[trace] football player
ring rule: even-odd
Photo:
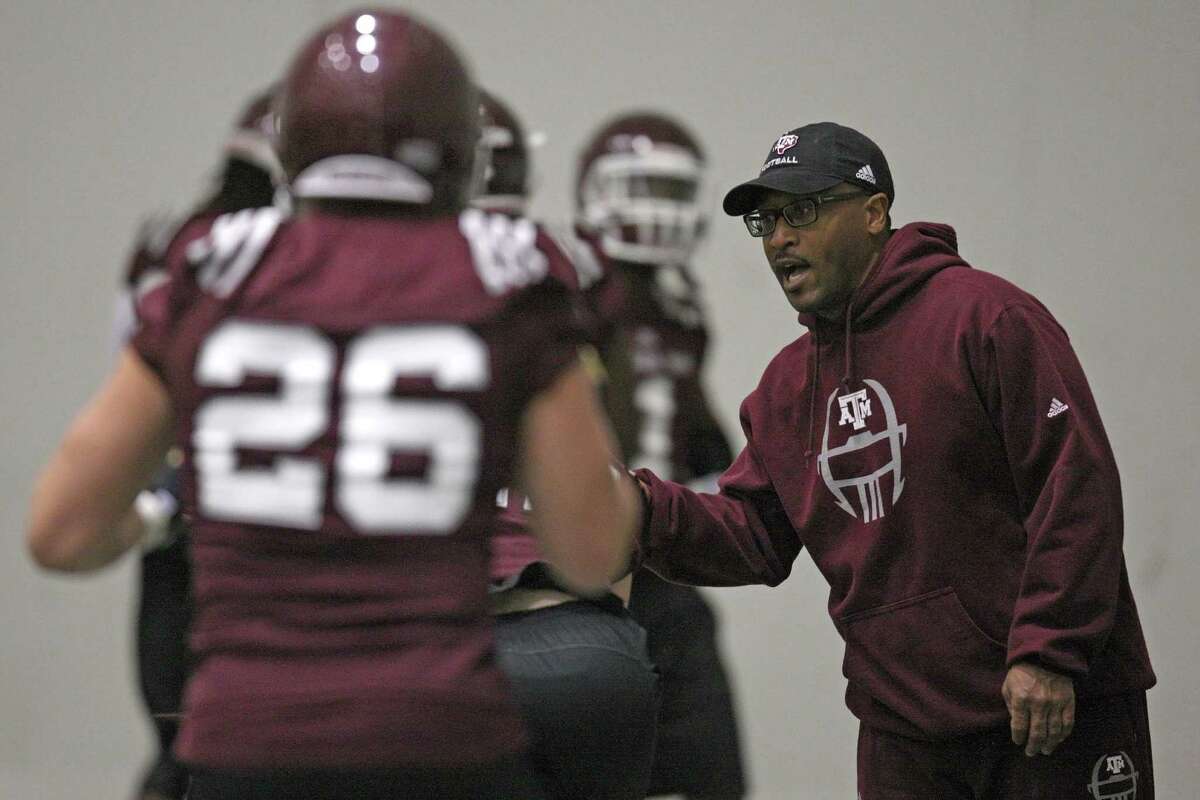
[[[189,665],[187,637],[191,615],[190,564],[187,557],[186,526],[178,512],[177,453],[172,454],[151,487],[140,494],[136,504],[150,525],[162,535],[143,540],[136,639],[139,687],[143,703],[156,730],[158,750],[141,780],[137,796],[143,800],[181,800],[187,789],[187,772],[170,751],[178,730],[178,716]],[[271,205],[283,172],[271,144],[275,118],[272,108],[273,91],[267,90],[251,98],[225,141],[221,167],[213,188],[199,204],[182,219],[151,219],[140,230],[118,300],[116,342],[123,347],[134,332],[137,299],[166,278],[163,259],[172,240],[182,229],[193,235],[222,214]]]
[[[496,660],[487,598],[488,528],[499,488],[519,482],[535,501],[532,522],[557,577],[578,594],[602,593],[627,559],[640,501],[630,480],[610,467],[612,446],[593,386],[575,351],[582,337],[554,244],[527,224],[464,209],[478,135],[478,100],[469,71],[443,36],[407,14],[351,12],[317,32],[296,54],[281,88],[279,153],[297,209],[293,218],[270,206],[218,217],[205,235],[166,253],[168,279],[140,298],[137,330],[108,381],[79,415],[35,487],[27,536],[33,558],[49,570],[86,571],[109,563],[145,536],[146,526],[130,506],[173,443],[182,448],[182,503],[190,519],[194,611],[191,644],[195,656],[176,751],[192,775],[189,798],[538,798],[524,759],[524,728]]]
[[[580,153],[576,185],[576,222],[580,229],[596,238],[603,253],[616,264],[625,292],[619,342],[607,349],[608,405],[627,463],[664,472],[678,481],[708,487],[733,459],[729,443],[710,410],[701,376],[709,340],[700,288],[688,264],[705,228],[702,189],[706,159],[695,137],[678,122],[658,112],[621,113],[598,129]],[[661,674],[662,701],[650,795],[681,795],[691,798],[738,798],[744,795],[746,782],[731,689],[717,644],[716,618],[705,598],[693,588],[667,582],[645,569],[635,574],[628,608],[648,632],[650,652]]]
[[[520,492],[504,490],[498,498],[503,511],[493,527],[492,550],[493,610],[496,615],[497,651],[531,730],[531,759],[550,796],[556,800],[638,800],[645,796],[652,761],[658,700],[656,672],[647,652],[645,632],[627,612],[623,600],[612,592],[595,599],[573,593],[547,569],[528,525],[528,503]],[[526,132],[512,111],[491,93],[481,92],[483,120],[481,140],[489,156],[482,187],[472,205],[516,216],[524,213],[530,190],[530,145]],[[563,232],[564,251],[572,255],[574,271],[562,277],[577,288],[577,297],[594,345],[610,337],[615,277],[595,249]]]

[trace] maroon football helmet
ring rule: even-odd
[[[687,261],[705,228],[701,191],[705,157],[695,138],[677,122],[660,114],[647,112],[622,115],[603,126],[582,151],[577,169],[577,220],[581,227],[597,235],[604,253],[617,260],[650,264],[681,263]]]
[[[227,158],[241,160],[264,171],[276,182],[283,181],[283,170],[274,147],[277,131],[277,119],[275,104],[278,87],[274,85],[253,96],[246,104],[224,144],[224,153]]]
[[[486,210],[517,214],[524,214],[529,194],[529,146],[523,126],[509,107],[491,93],[480,88],[479,93],[482,130],[480,144],[483,171],[472,205]]]
[[[382,10],[356,10],[336,20],[311,37],[292,61],[281,92],[278,152],[295,197],[363,199],[419,204],[438,212],[452,212],[462,207],[467,198],[479,128],[478,100],[475,85],[463,61],[443,36],[409,14]]]

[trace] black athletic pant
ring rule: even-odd
[[[163,716],[179,714],[189,669],[188,636],[191,620],[190,573],[186,534],[165,547],[143,555],[141,566],[141,589],[137,623],[137,658],[139,685],[144,704],[151,716],[158,739],[158,752],[142,779],[141,796],[176,800],[183,797],[187,783],[186,771],[174,758],[171,751],[179,726],[178,718]]]
[[[530,759],[549,797],[555,800],[639,800],[645,796],[652,761],[658,700],[656,672],[646,653],[645,633],[613,596],[603,601],[577,601],[540,609],[496,616],[498,661],[509,677],[531,736]]]
[[[647,796],[682,795],[693,800],[732,800],[745,796],[746,781],[732,692],[720,654],[717,638],[717,622],[711,607],[697,589],[668,582],[644,568],[634,574],[629,611],[646,630],[651,658],[660,672],[662,696],[655,757]]]
[[[1110,696],[1077,698],[1074,729],[1051,755],[1024,756],[1024,747],[1012,744],[1008,727],[940,742],[917,741],[860,724],[858,748],[858,791],[862,800],[1061,800],[1154,800],[1154,775],[1145,691]]]
[[[186,800],[546,800],[526,761],[513,757],[498,763],[479,766],[362,770],[305,769],[248,771],[215,770],[192,766],[192,784]]]

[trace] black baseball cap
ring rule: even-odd
[[[765,191],[776,190],[799,195],[816,193],[845,182],[860,186],[870,192],[883,192],[893,203],[894,191],[890,170],[881,149],[870,139],[856,130],[830,122],[819,122],[794,129],[780,136],[772,146],[757,178],[734,187],[724,196],[723,209],[730,216],[740,216],[754,210],[760,197]]]

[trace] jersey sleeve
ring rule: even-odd
[[[576,291],[580,315],[590,343],[599,349],[614,335],[622,320],[625,309],[625,292],[619,273],[594,240],[568,228],[549,226],[542,231],[558,255],[552,262],[552,271],[566,284]]]
[[[504,332],[507,367],[520,375],[523,393],[531,398],[547,388],[569,367],[577,364],[580,347],[588,341],[585,328],[579,317],[573,293],[554,280],[523,290],[509,307]]]
[[[122,275],[116,296],[111,341],[114,352],[128,344],[138,325],[137,306],[141,297],[157,285],[165,274],[165,255],[171,240],[183,221],[177,217],[160,214],[148,217],[140,225]]]
[[[516,289],[508,299],[494,334],[500,344],[498,370],[520,376],[517,404],[522,406],[553,383],[561,373],[578,362],[580,349],[591,341],[591,321],[581,301],[574,265],[554,239],[539,231],[536,247],[546,259],[546,272],[540,281]]]
[[[148,250],[135,256],[126,279],[126,289],[129,293],[130,325],[127,342],[152,370],[165,379],[166,350],[179,316],[189,304],[195,289],[187,258],[188,245],[205,234],[211,223],[211,218],[194,218],[175,228],[173,236],[160,253]]]
[[[129,344],[148,366],[161,378],[165,378],[165,363],[169,332],[171,328],[170,313],[172,285],[170,279],[166,279],[159,285],[144,295],[134,306],[133,333],[129,340]]]

